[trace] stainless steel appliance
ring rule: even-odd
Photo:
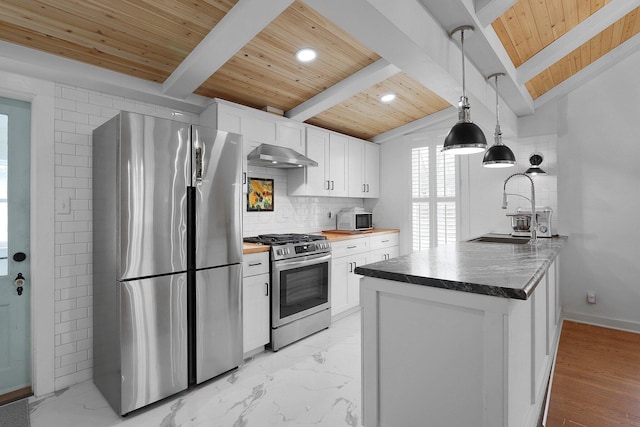
[[[93,189],[94,383],[117,413],[125,414],[235,368],[242,362],[242,321],[241,304],[242,250],[241,227],[241,136],[169,120],[123,112],[95,130],[93,134]]]
[[[275,351],[289,344],[330,326],[331,318],[330,307],[331,245],[325,236],[297,234],[272,234],[246,238],[245,242],[266,244],[270,245],[271,299],[271,349]]]
[[[363,208],[357,207],[345,208],[338,213],[336,221],[336,227],[338,230],[359,231],[369,230],[373,228],[372,213],[366,212]]]
[[[512,231],[511,236],[531,237],[531,233],[530,229],[532,220],[532,214],[530,209],[519,208],[513,213],[506,214],[511,220]],[[537,237],[552,237],[551,217],[553,212],[550,207],[536,207],[536,217]]]

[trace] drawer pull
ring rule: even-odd
[[[262,265],[262,262],[259,262],[255,263],[249,263],[249,267],[252,267]]]
[[[348,246],[347,249],[352,249],[357,248],[357,245],[353,245],[355,246]]]
[[[391,241],[388,239],[386,240],[382,240],[381,243],[385,243]]]

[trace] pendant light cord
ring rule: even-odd
[[[466,93],[465,72],[465,66],[464,45],[464,30],[461,30],[461,42],[462,62],[462,68],[463,88],[463,96],[465,100],[465,104],[466,102]]]
[[[496,128],[499,129],[499,108],[498,89],[498,74],[496,74],[495,77],[495,82],[496,102]]]

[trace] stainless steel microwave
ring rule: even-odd
[[[337,216],[337,229],[339,230],[356,231],[369,230],[373,228],[372,213],[365,212],[363,208],[345,208],[340,211]]]

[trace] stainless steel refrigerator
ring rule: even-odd
[[[127,112],[123,112],[93,131],[93,300],[94,382],[116,412],[125,414],[235,368],[242,362],[242,327],[241,294],[242,261],[241,204],[241,136],[198,126]]]

